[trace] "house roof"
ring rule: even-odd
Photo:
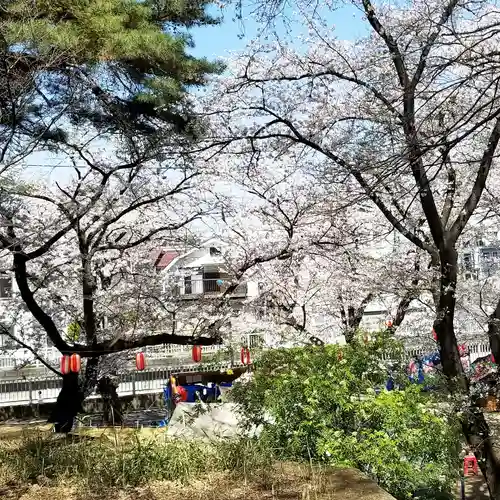
[[[167,271],[175,262],[188,256],[193,252],[204,248],[208,248],[212,246],[225,246],[220,241],[215,238],[211,238],[203,242],[198,246],[194,246],[188,250],[181,251],[175,250],[171,248],[167,249],[165,248],[157,250],[152,257],[155,261],[155,266],[158,270]],[[204,266],[202,265],[219,265],[224,263],[220,257],[204,256],[183,267],[195,268]],[[208,257],[208,261],[204,261],[207,259]]]
[[[172,250],[171,250],[163,252],[161,250],[156,259],[155,266],[158,269],[163,269],[167,267],[174,259],[180,255],[180,253],[176,251]]]

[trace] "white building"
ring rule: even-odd
[[[155,260],[156,269],[163,275],[163,293],[177,303],[179,312],[176,321],[176,332],[190,334],[202,318],[211,318],[215,321],[220,320],[224,325],[225,331],[235,343],[244,343],[251,346],[263,342],[261,333],[255,331],[263,329],[263,317],[256,302],[259,297],[259,284],[250,280],[236,283],[224,258],[224,244],[217,240],[211,239],[194,248],[179,250],[169,247],[160,250]],[[218,315],[217,306],[225,311]]]

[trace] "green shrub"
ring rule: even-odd
[[[262,442],[271,442],[279,458],[325,462],[333,465],[357,467],[365,472],[398,499],[409,498],[417,489],[426,488],[435,491],[436,495],[450,491],[458,473],[458,458],[460,441],[458,425],[451,415],[436,411],[437,396],[422,392],[421,387],[409,384],[402,366],[401,351],[395,343],[381,337],[365,345],[313,347],[268,351],[260,359],[252,380],[234,388],[232,397],[243,409],[248,425],[263,424]],[[402,389],[388,392],[384,389],[388,376],[388,369]],[[389,351],[392,362],[384,361]],[[379,395],[374,391],[376,387],[383,388]]]

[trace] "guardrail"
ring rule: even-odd
[[[226,370],[231,367],[229,362],[213,364],[199,365],[192,364],[166,368],[146,370],[141,372],[133,372],[119,375],[119,383],[117,391],[119,396],[133,396],[141,394],[161,393],[168,382],[171,374],[177,372],[194,372],[218,370]],[[25,406],[55,402],[62,385],[62,380],[58,377],[41,377],[22,380],[16,380],[0,382],[0,407],[11,406]],[[97,399],[101,396],[94,392],[88,399]],[[233,367],[242,365],[237,362]]]
[[[123,396],[161,392],[168,381],[171,372],[208,371],[213,370],[226,369],[230,367],[230,362],[226,361],[209,364],[182,364],[182,360],[176,359],[177,363],[170,362],[169,366],[148,369],[142,372],[132,371],[119,376],[118,395]],[[61,387],[62,379],[52,376],[46,376],[0,381],[0,407],[5,406],[31,405],[41,403],[55,402]],[[479,358],[490,355],[490,346],[486,341],[478,343],[468,343],[470,360],[472,362]],[[429,353],[429,347],[409,347],[405,349],[407,357],[412,358]],[[157,352],[157,358],[151,350],[148,354],[148,359],[170,359],[161,352]],[[182,347],[181,351],[190,351],[190,346],[175,346]],[[216,352],[221,346],[211,346],[212,352]],[[90,399],[101,397],[95,393],[90,396]],[[239,362],[234,366],[241,366]],[[204,348],[204,352],[210,349]]]

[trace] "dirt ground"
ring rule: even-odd
[[[341,470],[313,469],[309,467],[292,464],[282,464],[264,476],[245,483],[220,474],[201,479],[192,484],[184,485],[167,482],[155,482],[140,488],[102,491],[86,491],[76,485],[67,484],[56,487],[43,484],[41,477],[41,484],[25,486],[11,484],[0,486],[0,499],[5,500],[166,500],[243,500],[393,500],[393,497],[383,491],[379,487],[356,470],[349,469]]]
[[[466,478],[465,485],[465,494],[467,500],[489,500],[490,498],[487,488],[485,480],[482,474],[476,476],[472,475]],[[461,500],[460,493],[460,487],[459,485],[456,497],[457,499]]]

